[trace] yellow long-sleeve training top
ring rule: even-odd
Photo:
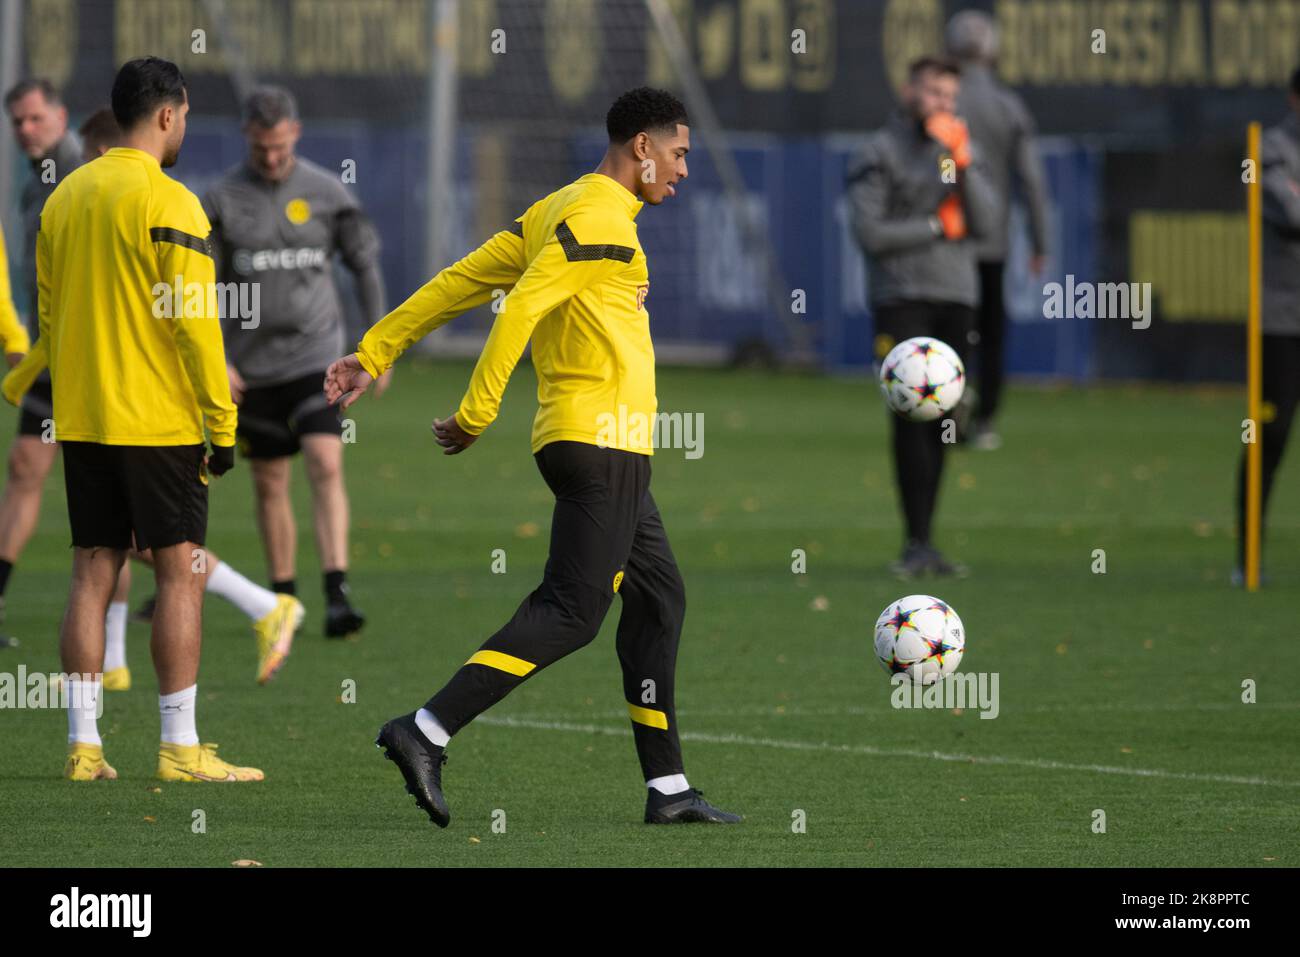
[[[167,446],[203,443],[205,425],[214,445],[234,445],[237,413],[230,396],[215,290],[214,264],[208,247],[209,223],[196,196],[163,172],[155,158],[139,150],[116,148],[69,174],[46,201],[37,238],[39,347],[47,354],[53,385],[56,438],[113,445]]]
[[[7,255],[2,225],[0,228],[0,360],[6,354],[26,353],[30,347],[29,336],[26,329],[20,321],[12,298]]]
[[[495,420],[507,381],[530,339],[538,384],[538,404],[531,443],[534,453],[550,442],[569,440],[652,455],[652,427],[657,409],[652,345],[645,302],[649,273],[634,221],[643,204],[621,184],[602,174],[590,173],[533,204],[514,225],[440,273],[368,331],[357,350],[358,359],[369,374],[379,376],[415,341],[470,308],[499,299],[498,313],[456,415],[463,430],[477,435]]]

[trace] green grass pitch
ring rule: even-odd
[[[1114,386],[1086,391],[1013,388],[1006,403],[1003,450],[950,455],[938,523],[938,544],[973,569],[965,581],[900,585],[885,573],[901,538],[885,441],[887,417],[870,380],[660,370],[660,410],[704,413],[704,455],[695,461],[670,448],[655,456],[653,487],[687,583],[688,609],[677,678],[688,777],[721,805],[747,815],[740,827],[648,828],[613,645],[617,601],[597,641],[531,680],[454,740],[444,776],[454,821],[445,832],[430,825],[371,742],[383,720],[420,705],[510,613],[541,577],[551,500],[527,450],[535,381],[527,363],[516,374],[498,424],[464,456],[442,457],[428,423],[453,409],[468,379],[468,364],[406,362],[388,396],[355,406],[356,440],[346,457],[354,520],[352,590],[371,621],[357,643],[326,642],[305,480],[296,466],[300,590],[309,614],[287,667],[270,687],[254,685],[254,644],[245,618],[218,600],[208,600],[198,722],[202,740],[220,742],[223,756],[267,770],[265,783],[236,786],[159,784],[153,780],[158,723],[146,628],[129,625],[130,693],[108,695],[101,729],[118,781],[79,785],[60,780],[66,727],[62,712],[0,711],[0,864],[225,866],[249,858],[270,867],[377,865],[873,865],[1296,866],[1300,859],[1294,812],[1300,789],[1295,598],[1300,577],[1300,485],[1294,460],[1279,474],[1264,565],[1272,584],[1256,596],[1230,588],[1232,497],[1243,403],[1239,392]],[[872,657],[870,627],[885,604],[911,591],[935,592],[959,610],[970,638],[962,670],[1000,674],[1001,716],[892,709],[887,677]],[[0,670],[58,671],[57,635],[70,561],[61,471],[50,481],[38,531],[9,585],[7,628],[23,645],[0,653]],[[255,580],[265,580],[245,464],[213,487],[208,544]],[[791,573],[793,549],[807,550],[807,574]],[[133,605],[152,588],[147,572],[137,573]],[[492,551],[506,549],[506,574],[492,574]],[[1257,681],[1258,703],[1241,702],[1244,680]],[[1093,574],[1094,549],[1105,549],[1106,574]],[[355,681],[356,703],[340,702],[346,680]],[[194,810],[204,811],[206,833],[193,833]]]

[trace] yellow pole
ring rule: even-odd
[[[1262,443],[1261,420],[1262,392],[1262,344],[1261,313],[1262,260],[1261,251],[1262,229],[1262,204],[1259,161],[1261,125],[1253,121],[1248,128],[1248,157],[1254,174],[1247,185],[1249,250],[1248,259],[1249,294],[1247,324],[1248,351],[1247,356],[1248,415],[1254,439],[1247,447],[1245,536],[1245,581],[1247,590],[1253,592],[1259,588],[1260,562],[1262,483]]]

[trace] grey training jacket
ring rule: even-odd
[[[203,205],[213,228],[213,246],[218,281],[260,284],[260,309],[255,322],[227,314],[222,323],[227,358],[250,387],[275,385],[321,371],[346,352],[344,312],[331,269],[336,252],[355,276],[365,325],[372,325],[386,313],[384,287],[379,265],[380,243],[376,232],[352,194],[343,185],[338,175],[298,156],[291,174],[281,183],[269,183],[245,163],[231,170],[204,196]]]
[[[993,197],[977,151],[973,150],[973,163],[961,174],[957,185],[942,182],[941,162],[949,153],[906,114],[898,111],[884,128],[874,132],[849,168],[848,187],[852,227],[867,260],[870,305],[874,306],[904,301],[930,301],[974,306],[978,304],[977,269],[972,238],[986,236],[993,219]],[[929,222],[943,200],[956,189],[962,194],[968,237],[952,242],[935,235]]]
[[[24,185],[20,199],[20,217],[23,225],[22,278],[26,299],[26,324],[33,342],[38,335],[36,240],[45,201],[67,175],[82,165],[82,142],[76,133],[69,130],[59,142],[44,156],[31,162],[31,176]],[[44,178],[46,160],[54,160],[52,181],[46,182]]]
[[[981,64],[968,64],[963,67],[958,105],[959,113],[967,122],[994,196],[994,220],[987,236],[976,243],[976,256],[979,262],[1004,262],[1007,256],[1010,211],[1013,183],[1018,183],[1027,209],[1032,251],[1040,256],[1047,253],[1047,201],[1043,167],[1033,142],[1035,127],[1032,117],[1019,96],[999,83],[989,68]]]

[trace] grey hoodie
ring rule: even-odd
[[[1262,328],[1265,333],[1281,335],[1300,335],[1300,123],[1294,113],[1282,122],[1266,130],[1261,138],[1260,157],[1264,223],[1262,257],[1263,286],[1262,299]]]
[[[994,199],[975,146],[971,165],[961,174],[959,186],[942,182],[940,161],[949,155],[947,149],[931,138],[913,118],[899,110],[884,127],[873,133],[848,170],[848,192],[853,230],[867,260],[870,303],[872,307],[906,300],[978,305],[977,269],[972,238],[987,235],[994,218]],[[942,201],[956,189],[962,193],[968,238],[952,242],[934,234],[931,221]]]
[[[259,283],[259,313],[256,324],[227,316],[222,323],[227,358],[251,387],[274,385],[322,371],[346,351],[344,315],[331,266],[337,252],[356,278],[365,329],[385,314],[385,293],[379,266],[380,243],[375,230],[337,174],[297,156],[293,170],[282,183],[270,183],[245,163],[234,169],[213,186],[202,201],[210,222],[219,282]]]

